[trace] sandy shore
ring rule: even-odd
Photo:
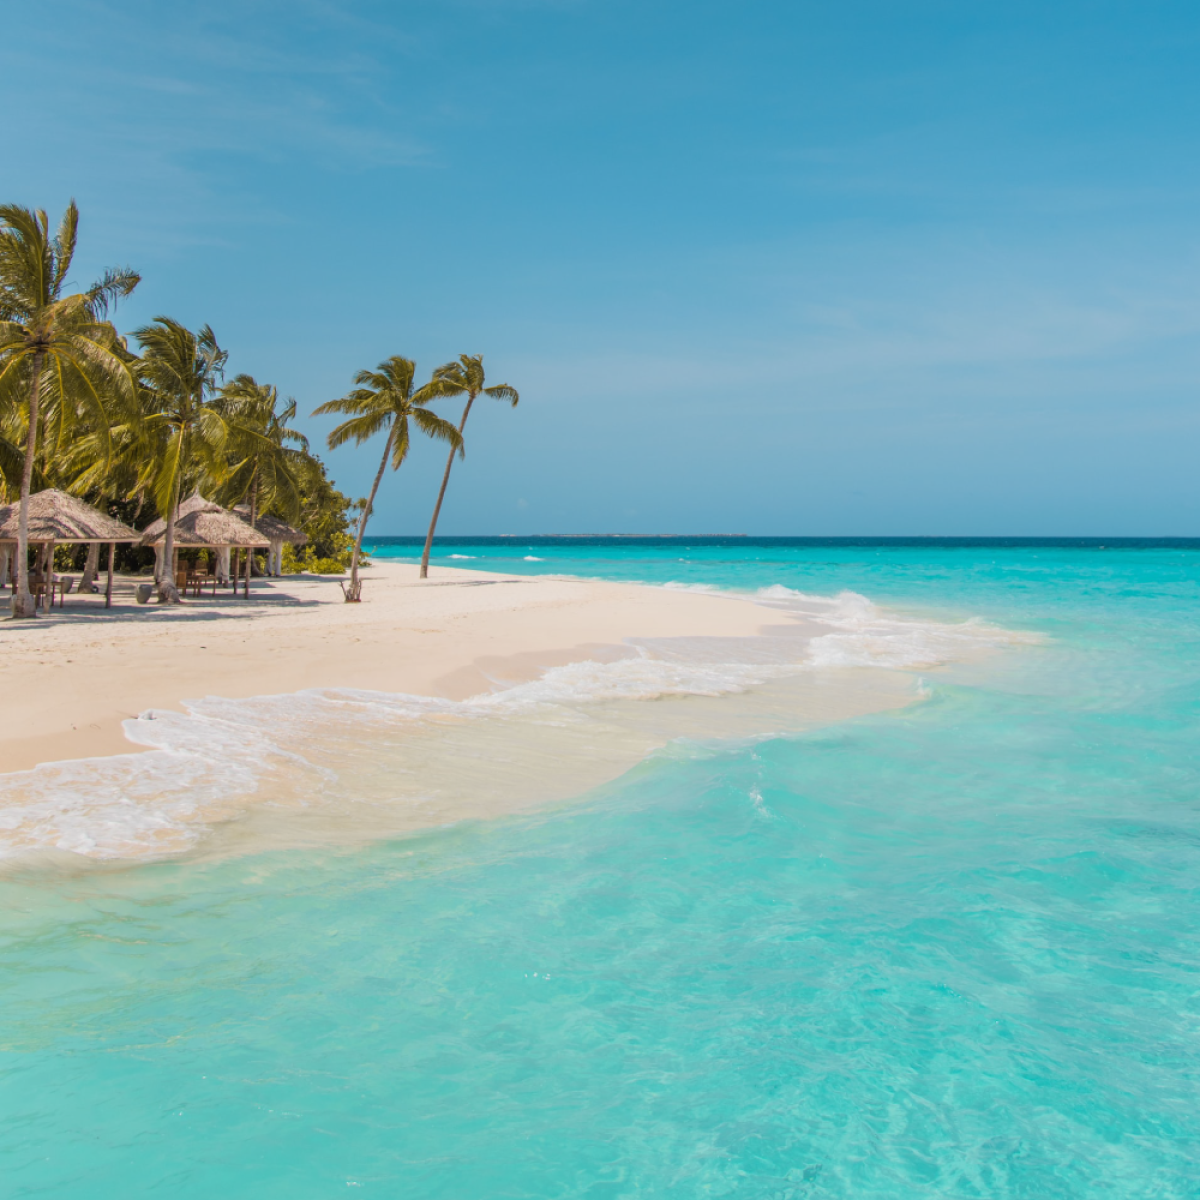
[[[286,693],[317,687],[347,687],[461,698],[536,675],[549,666],[614,654],[628,637],[702,636],[741,637],[757,635],[765,625],[794,621],[742,600],[652,587],[438,568],[422,583],[414,565],[382,563],[367,568],[364,604],[345,605],[336,579],[297,576],[253,583],[250,601],[224,593],[171,608],[133,604],[133,580],[120,581],[115,606],[106,612],[102,597],[68,597],[66,608],[34,621],[0,621],[0,772],[22,771],[44,762],[130,752],[135,748],[124,736],[121,721],[150,709],[179,709],[182,701],[213,695],[233,698]]]

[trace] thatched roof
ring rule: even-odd
[[[305,533],[291,526],[279,518],[266,515],[259,515],[254,527],[273,542],[282,542],[300,546],[305,545],[309,539]],[[247,503],[234,506],[233,512],[240,518],[248,522],[250,515],[250,507]]]
[[[175,525],[175,544],[179,547],[240,547],[269,548],[269,539],[218,505],[205,499],[198,492],[180,504]],[[139,544],[143,546],[153,545],[164,541],[167,523],[161,519],[148,527],[141,535]]]
[[[220,506],[204,498],[197,490],[193,495],[183,500],[179,506],[177,518],[182,518],[201,511],[226,512]],[[141,540],[145,545],[157,540],[165,533],[166,525],[165,520],[160,518],[149,526],[142,532]]]
[[[76,497],[56,489],[47,489],[29,496],[28,535],[31,542],[91,543],[136,542],[140,536],[136,531]],[[19,503],[0,506],[0,541],[16,541],[18,536]]]

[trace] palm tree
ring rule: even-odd
[[[28,579],[28,503],[33,481],[40,427],[53,428],[56,443],[63,444],[80,413],[88,414],[96,428],[107,429],[106,404],[116,395],[132,401],[136,386],[120,353],[120,341],[114,327],[103,318],[112,304],[133,291],[141,277],[130,269],[109,270],[83,294],[62,295],[76,246],[79,211],[72,200],[54,236],[50,235],[47,213],[13,205],[0,206],[0,418],[25,407],[25,445],[20,482],[16,589],[12,602],[13,617],[35,616],[36,610]]]
[[[56,445],[53,455],[45,454],[43,483],[39,484],[35,467],[35,486],[54,486],[80,496],[96,507],[106,507],[115,500],[136,499],[139,509],[145,498],[145,488],[139,488],[138,479],[144,463],[151,455],[146,454],[144,418],[140,391],[128,401],[123,395],[110,397],[114,402],[98,424],[85,414],[74,430],[69,443]],[[94,542],[88,545],[83,573],[75,589],[80,593],[95,592],[101,546]],[[116,350],[136,380],[137,357],[121,343]]]
[[[223,388],[214,404],[226,418],[231,433],[230,460],[224,489],[231,503],[237,503],[249,496],[252,510],[273,508],[287,521],[298,520],[301,504],[301,477],[308,454],[308,438],[288,426],[297,413],[297,402],[291,398],[280,408],[277,387],[258,383],[251,375],[241,374]]]
[[[355,414],[337,427],[327,437],[331,450],[352,439],[359,445],[385,428],[389,431],[381,462],[360,519],[352,555],[350,586],[345,592],[347,603],[361,600],[358,567],[362,541],[378,488],[390,458],[394,470],[398,470],[406,458],[410,443],[410,420],[426,435],[450,443],[452,457],[455,451],[462,455],[462,436],[451,423],[428,411],[424,406],[437,397],[430,384],[414,392],[415,362],[397,355],[386,359],[376,371],[362,370],[355,377],[356,389],[344,397],[322,404],[313,414],[339,413]]]
[[[223,387],[215,405],[225,418],[229,429],[227,448],[228,462],[222,497],[235,504],[249,497],[251,526],[257,528],[258,516],[263,509],[273,509],[287,521],[294,523],[300,518],[303,481],[309,456],[307,437],[287,427],[298,411],[295,399],[289,399],[280,409],[278,391],[274,386],[260,384],[250,375],[242,374]],[[248,589],[253,555],[248,554],[246,560],[246,578]]]
[[[211,477],[224,477],[222,456],[229,433],[227,421],[207,397],[214,390],[227,357],[207,325],[196,334],[171,318],[161,316],[134,332],[143,349],[140,368],[148,414],[145,420],[147,440],[155,449],[146,459],[140,482],[151,489],[161,515],[167,520],[158,580],[159,602],[180,603],[174,578],[174,530],[184,477],[197,466]]]
[[[457,429],[461,436],[474,400],[481,394],[501,400],[508,400],[513,408],[519,403],[519,396],[516,390],[506,384],[485,387],[485,375],[481,355],[460,355],[459,361],[446,364],[436,370],[428,387],[435,396],[467,395],[467,400]],[[426,578],[431,549],[454,458],[453,449],[448,457],[444,474],[425,543],[420,568],[420,578]]]

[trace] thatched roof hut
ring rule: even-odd
[[[140,536],[137,531],[74,496],[57,489],[47,489],[30,496],[28,511],[28,535],[30,543],[104,544],[137,542]],[[0,506],[0,541],[16,541],[18,536],[19,503]]]
[[[259,514],[257,518],[254,528],[265,536],[273,543],[288,543],[299,546],[305,545],[309,539],[306,533],[291,526],[281,519],[273,516]],[[250,505],[240,504],[233,507],[234,514],[248,523],[250,516]]]
[[[48,546],[47,557],[50,587],[45,591],[45,604],[47,608],[53,603],[54,587],[53,547],[57,544],[109,545],[106,597],[106,607],[112,607],[114,548],[116,543],[136,543],[140,536],[137,531],[74,496],[57,489],[46,489],[30,496],[28,506],[28,539],[30,543]],[[0,543],[18,543],[19,502],[0,507]],[[3,576],[7,576],[14,547],[6,545],[4,553],[0,555]],[[97,548],[94,559],[90,557],[88,571],[93,571],[100,552]]]
[[[175,545],[182,548],[222,548],[226,547],[267,549],[271,545],[268,538],[220,506],[204,498],[198,492],[180,504],[175,525]],[[167,521],[160,519],[149,526],[141,535],[139,544],[143,546],[155,545],[164,541]]]

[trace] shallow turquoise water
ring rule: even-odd
[[[30,871],[0,881],[0,1194],[18,1196],[321,1197],[359,1189],[403,1197],[1195,1197],[1200,1189],[1200,554],[1184,549],[756,547],[550,548],[460,564],[754,588],[781,583],[806,592],[858,591],[878,601],[939,614],[978,615],[1052,639],[973,673],[930,676],[928,701],[909,710],[752,745],[675,745],[581,802],[535,816],[453,828],[351,851],[278,853],[227,862]]]

